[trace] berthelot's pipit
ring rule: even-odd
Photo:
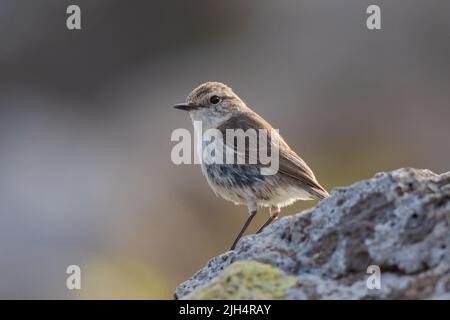
[[[328,192],[319,184],[313,172],[308,166],[287,144],[272,126],[252,110],[226,85],[216,82],[207,82],[194,89],[188,96],[185,103],[175,105],[175,108],[188,111],[193,123],[200,121],[205,129],[217,129],[225,137],[227,131],[241,129],[245,132],[250,129],[258,130],[263,129],[267,134],[266,143],[269,149],[274,147],[278,148],[278,169],[276,173],[270,175],[262,174],[261,168],[265,166],[257,157],[256,164],[243,163],[213,163],[205,161],[201,162],[202,172],[206,177],[209,184],[216,194],[236,204],[247,204],[249,215],[241,230],[232,245],[230,250],[233,250],[256,214],[258,207],[270,207],[270,214],[268,219],[257,232],[261,232],[264,228],[277,218],[280,212],[280,208],[291,204],[298,200],[322,199],[328,196]],[[238,152],[235,139],[228,140],[222,143],[227,151]],[[246,142],[244,158],[248,160],[252,146]],[[197,134],[197,144],[204,147],[204,142],[201,134]],[[202,153],[202,147],[197,149]],[[256,148],[260,147],[259,143]]]

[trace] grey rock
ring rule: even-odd
[[[239,260],[254,260],[271,265],[297,277],[298,284],[286,292],[286,299],[450,299],[450,172],[438,175],[426,170],[404,168],[387,173],[378,173],[371,179],[355,183],[349,187],[334,189],[330,196],[313,208],[298,214],[281,218],[270,226],[261,234],[244,237],[234,251],[230,251],[210,260],[206,266],[176,288],[175,297],[180,298],[203,286],[216,277],[230,264]],[[370,276],[366,269],[371,265],[379,266],[381,273],[381,289],[367,289],[367,281]]]

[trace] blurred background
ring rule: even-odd
[[[188,115],[171,107],[184,100],[191,90],[202,82],[219,81],[227,83],[257,112],[278,128],[289,144],[309,163],[324,186],[329,190],[371,177],[377,172],[407,166],[430,169],[439,174],[450,169],[450,2],[437,0],[362,1],[358,0],[261,1],[257,0],[199,1],[40,0],[0,0],[0,298],[171,298],[175,286],[199,269],[212,257],[227,250],[246,217],[246,209],[215,197],[197,165],[174,165],[170,159],[172,131],[177,128],[193,129]],[[80,265],[82,272],[82,290],[66,290],[66,267],[72,264]],[[66,27],[66,7],[77,3],[81,8],[82,31],[69,31]],[[381,6],[381,30],[371,31],[366,28],[366,9],[370,3]],[[293,214],[316,203],[307,201],[287,208],[283,214]],[[268,217],[265,211],[256,218],[252,232]]]

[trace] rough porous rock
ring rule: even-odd
[[[232,264],[222,273],[204,286],[183,297],[183,299],[195,299],[199,300],[220,299],[227,299],[231,297],[234,299],[243,299],[247,300],[252,299],[266,300],[281,299],[285,299],[287,290],[294,287],[297,283],[296,277],[287,275],[282,271],[270,265],[250,260],[242,260]]]
[[[371,179],[356,183],[349,187],[334,189],[330,197],[322,201],[315,207],[296,215],[279,219],[260,234],[244,237],[234,249],[210,260],[206,266],[185,282],[177,286],[175,298],[192,298],[207,297],[208,288],[217,288],[216,284],[227,275],[229,283],[246,285],[246,298],[252,298],[251,291],[263,285],[264,279],[258,282],[258,267],[245,261],[247,278],[253,269],[255,275],[250,283],[243,281],[233,281],[233,272],[229,273],[230,265],[242,260],[252,260],[270,265],[284,274],[296,278],[296,283],[285,287],[284,298],[289,299],[401,299],[405,298],[422,299],[450,299],[450,172],[438,176],[428,170],[401,169],[388,173],[379,173]],[[367,283],[371,275],[367,270],[370,265],[380,266],[381,274],[381,289],[369,289]],[[223,291],[219,298],[226,299],[243,298],[235,293],[242,292],[234,288],[228,291],[225,281],[222,285]]]

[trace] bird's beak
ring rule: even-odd
[[[174,108],[186,111],[189,111],[199,109],[199,106],[197,105],[186,103],[175,104]]]

